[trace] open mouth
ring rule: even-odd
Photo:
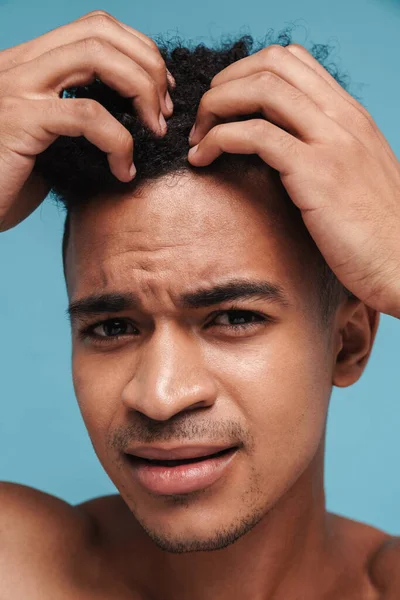
[[[236,447],[231,447],[218,452],[217,453],[201,457],[183,459],[175,460],[161,460],[149,459],[132,455],[128,455],[130,460],[136,464],[147,464],[152,466],[175,467],[180,465],[189,464],[195,464],[203,461],[220,457],[231,453],[237,449]]]
[[[149,459],[130,454],[126,454],[128,460],[130,473],[136,483],[152,494],[164,496],[179,494],[187,494],[207,488],[216,483],[223,475],[228,473],[238,447],[230,447],[212,454],[198,457],[169,460]]]

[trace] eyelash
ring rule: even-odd
[[[251,329],[272,322],[272,318],[264,314],[233,307],[223,311],[218,311],[214,316],[213,320],[222,315],[227,315],[233,318],[239,314],[249,318],[253,317],[257,317],[257,321],[250,322],[233,325],[216,325],[217,327],[221,327],[226,330],[227,329],[231,331],[238,332]],[[124,337],[133,335],[135,334],[124,334],[113,336],[101,336],[93,332],[98,327],[118,321],[137,327],[127,319],[121,318],[112,318],[98,322],[82,329],[79,332],[80,339],[84,341],[90,339],[97,344],[110,344],[119,342]],[[208,328],[212,322],[212,321],[205,326]]]

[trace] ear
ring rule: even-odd
[[[368,361],[375,338],[379,322],[380,313],[366,305],[356,298],[349,298],[339,309],[336,316],[335,337],[335,361],[333,371],[333,385],[340,387],[350,386],[358,380],[362,374]]]

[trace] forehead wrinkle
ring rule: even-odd
[[[196,263],[203,268],[204,263],[208,263],[210,258],[219,258],[219,262],[224,262],[228,255],[226,249],[230,247],[234,240],[233,236],[223,236],[223,250],[220,241],[216,244],[214,240],[208,236],[198,239],[193,239],[193,237],[186,242],[174,242],[169,244],[149,245],[135,244],[129,247],[113,250],[102,260],[102,266],[107,265],[109,270],[119,269],[137,269],[148,272],[157,272],[161,270],[174,271],[177,267],[182,267],[182,256],[175,257],[172,252],[176,249],[188,249],[184,256],[184,264],[187,265],[195,259]],[[203,259],[199,261],[199,252],[205,249],[209,251],[201,255]],[[220,252],[216,256],[215,249],[219,248]],[[211,269],[215,269],[215,261],[212,261],[214,265]]]
[[[159,300],[167,297],[167,304],[171,304],[174,295],[170,287],[172,281],[174,281],[174,266],[170,267],[170,261],[167,260],[152,262],[150,256],[140,258],[134,250],[117,253],[100,264],[100,268],[103,290],[107,291],[115,289],[130,289],[135,288],[135,293],[140,295],[144,298],[153,298]],[[133,255],[133,260],[125,260],[120,257]],[[186,279],[184,274],[180,276],[180,279]],[[117,264],[113,263],[115,258]],[[141,275],[146,273],[146,277]]]
[[[148,219],[147,202],[139,211],[140,223],[135,223],[135,214],[130,218],[131,213],[124,210],[118,211],[116,218],[109,220],[111,230],[102,226],[102,231],[95,227],[95,236],[100,235],[96,245],[99,255],[93,248],[87,254],[87,261],[83,255],[82,267],[87,267],[88,274],[81,270],[82,284],[89,277],[108,289],[124,279],[131,288],[131,278],[136,276],[141,277],[141,273],[155,273],[164,279],[166,271],[169,278],[179,269],[179,278],[203,279],[205,284],[217,274],[240,267],[246,270],[255,266],[254,261],[263,263],[264,259],[271,258],[277,242],[269,229],[271,223],[265,221],[265,227],[260,227],[264,221],[257,207],[249,207],[250,215],[242,209],[242,199],[230,194],[228,189],[221,209],[211,209],[201,210],[202,202],[198,211],[182,211],[183,221],[173,208],[170,213],[169,204],[160,206],[157,202],[153,223]],[[273,241],[274,248],[263,248],[267,238]],[[91,243],[87,236],[83,236],[84,245],[89,250]],[[258,235],[252,235],[251,225],[254,221]],[[224,207],[228,201],[229,215]]]
[[[114,252],[100,263],[103,287],[109,288],[115,285],[120,286],[119,282],[115,283],[114,273],[117,279],[128,280],[128,286],[131,282],[132,276],[135,272],[152,274],[159,280],[169,284],[178,268],[180,281],[185,280],[190,287],[194,275],[196,282],[202,281],[206,285],[211,283],[216,277],[226,275],[227,271],[237,273],[239,267],[246,272],[254,267],[246,259],[243,263],[244,255],[239,241],[232,230],[231,235],[224,236],[222,242],[208,237],[186,243],[166,245],[162,247],[152,248],[147,247],[143,250],[139,250],[135,247]],[[190,249],[185,254],[183,260],[181,256],[173,257],[168,251],[166,255],[158,256],[161,252],[176,247]],[[262,247],[263,239],[253,240],[253,249],[257,248],[260,243]],[[232,250],[236,258],[232,262]],[[247,244],[242,244],[244,250]],[[148,280],[142,283],[150,284]]]
[[[157,247],[141,246],[136,245],[132,248],[126,248],[122,250],[118,251],[112,253],[112,257],[118,257],[126,254],[138,252],[147,252],[154,253],[159,252],[163,250],[178,247],[184,247],[192,245],[189,241],[185,243],[175,243],[158,245]]]
[[[201,215],[195,214],[186,215],[183,207],[172,209],[165,205],[160,212],[153,213],[146,217],[146,222],[138,232],[131,234],[130,230],[124,230],[119,232],[122,237],[134,238],[139,249],[146,248],[149,244],[160,248],[174,246],[183,246],[192,243],[193,239],[200,239],[221,230],[221,226],[226,225],[229,221],[221,216],[217,219],[210,217],[209,210],[201,212]],[[146,245],[141,244],[144,241]]]
[[[110,283],[110,277],[114,273],[119,273],[128,269],[129,271],[138,270],[142,272],[155,273],[170,266],[174,262],[164,257],[160,264],[154,264],[154,259],[157,259],[155,255],[166,250],[183,247],[194,246],[194,244],[189,242],[183,243],[164,244],[153,248],[146,246],[138,246],[117,250],[112,252],[102,260],[96,261],[98,267],[95,271],[94,275],[98,274],[101,281],[101,285],[105,288],[109,287]],[[113,261],[117,262],[116,266]],[[132,255],[132,260],[129,259]],[[124,260],[125,256],[127,260]]]

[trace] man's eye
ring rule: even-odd
[[[109,320],[93,325],[82,332],[85,337],[109,339],[110,338],[118,338],[125,335],[133,335],[137,334],[137,328],[133,324],[126,320],[122,319],[109,319]]]
[[[266,315],[261,314],[245,310],[232,309],[218,312],[214,317],[205,327],[218,327],[225,331],[238,334],[242,331],[247,331],[268,324],[272,319]],[[140,333],[133,323],[126,319],[118,318],[114,318],[91,325],[80,332],[80,336],[82,340],[92,340],[93,343],[103,344],[117,342],[124,336],[138,336]]]
[[[268,317],[251,311],[241,310],[228,310],[219,313],[207,326],[218,326],[233,329],[248,329],[261,323],[268,322]]]
[[[114,319],[105,322],[99,325],[92,331],[103,337],[112,337],[129,334],[132,334],[134,329],[135,329],[132,324],[126,321],[118,319]]]

